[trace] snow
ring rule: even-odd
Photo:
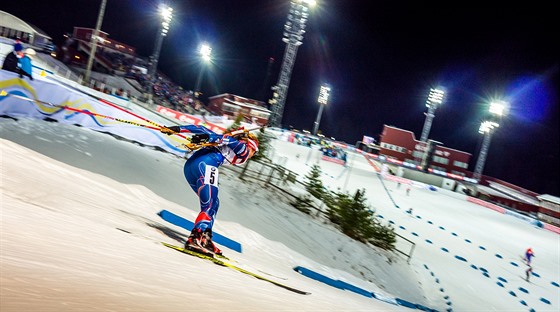
[[[276,193],[255,183],[245,183],[238,179],[238,172],[223,166],[220,170],[220,208],[214,230],[242,244],[243,253],[222,248],[235,264],[274,280],[313,293],[307,296],[296,294],[266,282],[165,247],[160,242],[179,244],[190,233],[161,219],[157,214],[162,208],[193,221],[198,211],[198,200],[185,181],[182,172],[184,159],[80,127],[36,120],[0,118],[1,159],[0,302],[0,311],[182,311],[187,310],[248,311],[403,311],[411,309],[329,286],[295,272],[294,267],[301,266],[332,278],[341,280],[390,299],[399,298],[440,311],[559,311],[560,304],[560,273],[560,236],[533,226],[526,222],[465,201],[465,196],[440,189],[436,192],[414,187],[407,197],[405,186],[380,179],[371,166],[360,154],[349,153],[347,168],[335,163],[321,161],[319,151],[279,140],[273,140],[273,160],[298,173],[301,181],[315,162],[321,166],[324,183],[331,189],[352,192],[363,188],[372,208],[385,224],[392,220],[397,233],[416,243],[409,264],[403,256],[354,242],[322,219],[303,214],[279,198]],[[528,246],[535,250],[534,275],[527,283],[520,257]],[[411,245],[400,238],[396,246],[409,253]],[[404,212],[411,207],[415,208],[412,216]]]

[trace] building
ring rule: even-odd
[[[538,218],[547,222],[555,225],[560,226],[560,198],[550,195],[547,194],[538,196],[537,197],[540,203],[540,207],[538,213]]]
[[[142,64],[142,60],[137,57],[135,48],[126,44],[119,42],[109,38],[109,34],[100,30],[98,33],[97,47],[93,66],[96,71],[109,73],[118,72],[124,73],[132,66],[138,64]],[[58,57],[65,63],[71,63],[76,65],[85,66],[87,63],[91,49],[91,39],[96,29],[80,27],[74,27],[73,32],[71,36],[67,36],[66,41]]]
[[[98,48],[103,48],[129,56],[135,56],[136,54],[135,48],[120,42],[114,40],[109,38],[109,34],[100,30],[98,34],[100,39],[98,42]],[[72,37],[75,40],[83,41],[85,43],[90,44],[92,35],[96,30],[91,28],[78,27],[74,27]]]
[[[356,148],[363,151],[367,153],[378,155],[379,155],[380,147],[381,146],[377,145],[375,139],[372,137],[363,135],[362,141],[358,141],[356,144]]]
[[[209,97],[208,110],[214,114],[220,116],[226,116],[229,118],[234,119],[240,114],[244,116],[245,122],[254,123],[261,125],[267,125],[271,112],[264,102],[258,100],[250,99],[227,93]]]
[[[0,11],[0,36],[12,39],[20,39],[22,42],[35,48],[39,51],[46,49],[48,47],[53,46],[52,38],[44,32],[33,25],[29,24],[18,18],[4,11]]]
[[[416,139],[413,132],[390,126],[384,125],[383,131],[380,137],[380,147],[379,154],[383,155],[392,160],[402,162],[404,166],[421,169],[419,166],[425,154],[427,148],[427,144]],[[468,170],[468,165],[472,154],[469,153],[439,145],[436,146],[433,154],[433,158],[429,166],[430,171],[436,170],[439,174],[443,173],[465,177],[471,173]]]

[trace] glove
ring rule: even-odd
[[[196,134],[191,137],[191,143],[195,143],[195,144],[208,142],[209,138],[209,135],[207,134]]]
[[[194,144],[203,143],[218,143],[222,141],[223,136],[216,134],[212,134],[214,133],[208,134],[204,133],[202,134],[197,134],[192,136],[191,139],[191,143],[196,143]]]
[[[161,132],[168,135],[172,135],[180,132],[180,127],[178,126],[173,126],[167,127],[163,126],[165,127],[160,128],[160,132]]]

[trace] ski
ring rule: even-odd
[[[163,242],[162,243],[163,245],[172,249],[203,259],[209,260],[218,265],[230,268],[242,273],[273,284],[277,286],[293,292],[299,294],[306,295],[310,295],[310,292],[303,291],[284,284],[278,282],[267,278],[258,274],[251,272],[227,262],[211,256],[201,253]]]

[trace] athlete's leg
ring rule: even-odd
[[[185,165],[184,170],[185,176],[191,187],[198,195],[200,204],[200,212],[195,221],[194,229],[199,229],[203,231],[207,229],[212,229],[213,223],[219,208],[218,189],[218,167],[214,165],[210,157],[202,157],[199,159],[189,159]]]

